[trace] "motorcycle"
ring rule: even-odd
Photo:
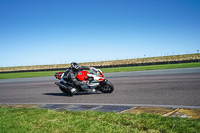
[[[97,92],[99,91],[103,93],[112,93],[114,91],[114,87],[112,83],[106,79],[103,73],[100,69],[97,69],[91,66],[90,71],[80,71],[77,73],[76,78],[80,81],[85,81],[88,83],[84,85],[82,85],[79,87],[74,86],[72,82],[67,82],[67,86],[65,85],[63,85],[62,81],[58,82],[55,82],[56,85],[59,86],[60,90],[68,95],[73,96],[75,92],[72,92],[71,90],[72,88],[76,88],[76,92]],[[64,72],[58,72],[53,75],[57,78],[55,79],[61,80],[64,75]]]

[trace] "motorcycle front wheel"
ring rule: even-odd
[[[107,81],[105,84],[101,85],[100,89],[101,87],[100,91],[104,93],[112,93],[114,91],[114,87],[112,83],[108,81]]]

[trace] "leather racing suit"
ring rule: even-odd
[[[79,71],[86,70],[90,70],[90,67],[84,66],[80,66],[79,70],[75,71],[72,70],[70,66],[65,72],[61,79],[61,83],[62,81],[64,84],[69,82],[73,84],[74,86],[79,87],[79,86],[87,84],[87,82],[85,81],[81,81],[77,80],[76,76]]]

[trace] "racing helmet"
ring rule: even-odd
[[[74,72],[78,72],[80,68],[80,67],[76,62],[72,62],[71,64],[71,68]]]

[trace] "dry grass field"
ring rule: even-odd
[[[138,64],[144,63],[159,62],[179,61],[193,60],[200,59],[200,55],[199,53],[197,54],[190,54],[182,55],[166,56],[156,57],[142,58],[134,59],[116,60],[107,61],[93,62],[79,63],[79,65],[88,66],[108,66],[121,65]],[[54,69],[65,68],[69,67],[70,64],[57,64],[53,65],[42,65],[26,66],[8,67],[0,67],[0,72],[11,71],[16,71],[31,70],[48,69]]]

